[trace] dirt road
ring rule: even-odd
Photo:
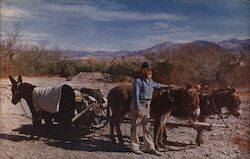
[[[204,145],[200,147],[195,145],[196,130],[188,128],[182,128],[172,129],[168,131],[168,144],[165,149],[161,149],[163,156],[159,157],[149,154],[137,155],[130,152],[129,147],[129,136],[130,123],[122,123],[122,129],[126,139],[126,146],[123,146],[110,142],[108,138],[109,130],[109,126],[100,131],[92,132],[82,132],[81,137],[73,142],[65,141],[59,139],[60,133],[60,129],[56,128],[53,130],[43,132],[44,136],[37,140],[33,140],[29,137],[32,129],[31,120],[25,117],[23,111],[20,106],[20,104],[15,105],[11,104],[10,97],[11,99],[10,83],[8,79],[1,79],[0,84],[0,159],[10,158],[21,159],[27,158],[42,159],[49,158],[47,159],[63,158],[67,159],[84,158],[92,159],[103,158],[118,159],[155,158],[163,158],[182,159],[197,158],[195,159],[214,158],[237,158],[244,159],[250,156],[249,142],[250,136],[249,124],[250,110],[250,105],[249,94],[241,93],[242,107],[242,115],[237,119],[233,117],[230,117],[224,120],[230,125],[230,128],[220,128],[204,133]],[[103,77],[97,73],[84,74],[84,73],[75,77],[70,81],[66,81],[66,78],[54,77],[23,78],[24,81],[35,85],[44,86],[67,83],[73,86],[73,87],[82,86],[94,88],[101,88],[105,94],[118,83],[105,83],[100,80]],[[212,123],[221,123],[223,122],[215,117],[208,121]],[[22,102],[27,112],[30,113],[24,101]],[[170,120],[178,120],[171,117]],[[50,135],[46,136],[47,133],[51,133]]]

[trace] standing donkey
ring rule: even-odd
[[[206,122],[209,117],[213,115],[219,115],[222,119],[221,109],[225,106],[229,113],[229,115],[231,114],[236,117],[238,117],[241,115],[241,111],[240,107],[241,101],[239,97],[235,93],[235,89],[233,88],[226,88],[226,89],[214,91],[213,93],[209,94],[201,94],[200,97],[200,108],[201,112],[199,118],[197,119],[201,122]],[[197,135],[196,142],[199,146],[203,144],[203,140],[202,137],[204,129],[198,129],[197,132],[198,133]]]
[[[156,149],[158,146],[162,146],[161,139],[162,141],[164,131],[162,130],[167,119],[170,114],[176,117],[187,117],[198,118],[200,110],[199,105],[199,95],[196,90],[200,89],[195,85],[187,85],[186,87],[182,87],[171,90],[165,89],[155,90],[151,104],[151,112],[154,119],[154,138]],[[119,143],[123,145],[123,138],[120,127],[126,113],[130,112],[130,108],[132,89],[132,85],[128,84],[121,84],[111,89],[108,95],[108,105],[107,110],[110,117],[110,136],[111,141],[115,141],[114,130],[115,126],[118,135]],[[113,114],[110,116],[110,110]]]
[[[75,94],[73,90],[70,86],[65,84],[61,86],[57,106],[57,110],[52,110],[54,111],[50,112],[47,111],[52,109],[51,108],[45,109],[36,107],[37,104],[35,104],[39,99],[34,99],[39,97],[39,87],[33,85],[28,83],[24,83],[22,82],[22,78],[23,77],[19,76],[17,82],[12,76],[8,76],[12,84],[12,89],[11,87],[12,94],[12,98],[11,102],[15,105],[22,99],[25,99],[29,107],[30,111],[32,115],[32,122],[34,127],[38,129],[41,124],[41,121],[43,117],[45,120],[46,125],[51,125],[52,123],[52,118],[57,121],[61,124],[63,128],[68,128],[72,126],[72,118],[74,117],[75,103]],[[46,98],[45,99],[47,103],[49,102],[50,97]]]

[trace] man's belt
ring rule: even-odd
[[[143,101],[150,101],[152,99],[146,99],[145,100],[144,98],[139,100]]]

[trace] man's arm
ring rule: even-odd
[[[138,109],[136,110],[140,109],[140,100],[139,93],[140,95],[141,84],[142,84],[140,79],[136,79],[133,84],[133,93],[132,97],[134,101],[135,107],[135,109]]]
[[[170,85],[166,85],[158,83],[157,83],[152,80],[152,84],[154,88],[158,89],[171,88],[173,87]]]

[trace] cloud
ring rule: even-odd
[[[36,41],[40,39],[43,39],[51,37],[52,36],[42,33],[37,33],[25,31],[26,32],[22,32],[23,37],[28,40],[35,40]]]
[[[249,36],[248,22],[245,17],[248,17],[249,14],[243,10],[237,14],[232,14],[229,9],[218,5],[213,5],[208,1],[206,7],[201,8],[197,8],[197,4],[195,0],[186,0],[190,8],[181,2],[175,2],[172,4],[181,4],[171,6],[171,2],[165,9],[165,1],[158,4],[151,5],[146,9],[133,3],[129,3],[117,1],[99,1],[101,2],[87,0],[83,1],[73,1],[63,0],[59,1],[29,0],[13,0],[3,2],[1,10],[2,30],[16,23],[20,24],[22,31],[26,31],[24,36],[27,42],[35,42],[46,41],[50,47],[56,46],[67,49],[79,49],[86,48],[89,50],[118,50],[122,49],[133,50],[143,49],[164,41],[183,42],[198,40],[216,40],[245,37]],[[210,15],[212,9],[210,9],[211,5],[215,11],[221,8],[226,8],[221,12]],[[200,1],[198,6],[203,6]],[[146,3],[151,4],[151,2]]]
[[[90,15],[86,15],[96,20],[105,21],[112,21],[119,20],[134,21],[151,20],[177,20],[184,19],[184,17],[174,15],[163,13],[158,13],[144,14],[137,12],[119,11],[104,11],[106,10],[101,11],[99,10]]]
[[[44,8],[46,8],[52,11],[60,12],[64,12],[69,14],[73,14],[75,16],[94,20],[101,21],[114,21],[118,20],[129,21],[133,21],[154,20],[178,20],[187,19],[187,17],[182,16],[178,15],[163,13],[149,13],[147,14],[136,11],[126,11],[111,9],[113,10],[102,8],[104,7],[98,7],[92,6],[88,4],[76,5],[67,5],[67,8],[63,5],[57,4],[45,4]]]
[[[3,5],[1,9],[1,17],[6,18],[20,18],[27,17],[25,18],[31,17],[30,11],[29,13],[27,10],[23,10],[19,8],[14,8],[6,7]]]
[[[154,28],[157,29],[167,29],[172,27],[167,23],[159,22],[155,22],[154,24]]]

